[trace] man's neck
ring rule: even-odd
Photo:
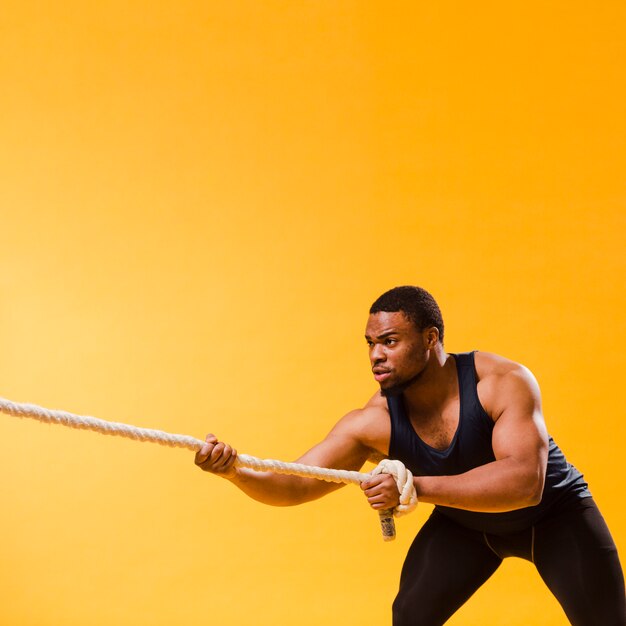
[[[409,414],[420,415],[427,415],[438,413],[450,396],[456,392],[457,384],[457,376],[454,358],[446,353],[440,344],[429,355],[428,363],[421,377],[407,389],[403,393],[405,406]]]

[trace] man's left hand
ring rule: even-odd
[[[395,479],[389,474],[380,474],[363,481],[360,485],[371,507],[376,510],[385,510],[394,509],[399,503],[399,494]]]

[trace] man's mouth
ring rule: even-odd
[[[375,369],[373,371],[375,380],[378,382],[381,382],[385,380],[391,375],[391,370]]]

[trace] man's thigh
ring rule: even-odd
[[[624,592],[624,579],[615,545],[601,513],[591,498],[584,498],[574,507],[535,526],[534,562],[542,578],[560,603],[573,626],[601,625],[606,626],[626,626],[626,608]]]
[[[421,529],[408,552],[402,571],[399,591],[393,606],[393,626],[435,626],[443,624],[493,573],[501,563],[501,559],[488,547],[481,533],[464,528],[435,511]]]

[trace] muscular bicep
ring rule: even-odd
[[[497,417],[493,432],[492,441],[493,449],[496,460],[511,459],[519,463],[523,470],[537,476],[543,486],[545,475],[548,451],[548,436],[542,412],[539,388],[532,374],[523,367],[504,375],[498,383],[498,389],[494,396],[494,405]]]
[[[323,440],[300,457],[297,462],[325,467],[329,467],[338,469],[359,470],[368,459],[372,452],[367,442],[369,416],[363,409],[349,413],[341,419]]]

